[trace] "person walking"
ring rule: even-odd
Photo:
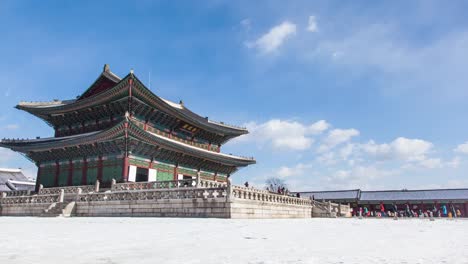
[[[382,201],[380,204],[380,209],[381,217],[385,217],[386,216],[385,211],[385,207]]]
[[[450,204],[450,208],[452,213],[452,215],[455,219],[457,216],[455,206],[452,204]]]
[[[445,217],[447,217],[448,214],[447,207],[444,203],[444,205],[442,205],[442,215]]]
[[[249,184],[247,180],[244,184],[244,185],[247,189],[249,186]]]
[[[460,209],[458,208],[457,207],[456,212],[457,217],[461,217],[462,216],[461,213]]]
[[[411,217],[412,216],[409,204],[410,203],[406,203],[405,206],[405,212],[407,217]]]
[[[394,216],[398,216],[398,208],[396,203],[393,203],[393,210]]]

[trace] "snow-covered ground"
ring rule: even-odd
[[[434,221],[415,219],[394,221],[390,219],[305,219],[283,220],[242,220],[206,219],[140,218],[20,218],[0,217],[0,263],[141,263],[393,263],[468,263],[468,221],[439,219]]]

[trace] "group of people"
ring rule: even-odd
[[[267,189],[266,190],[272,193],[275,193],[283,195],[288,195],[292,196],[292,194],[290,192],[286,187],[282,186],[278,186],[277,188],[274,186],[270,186],[265,188]],[[245,187],[248,188],[249,188],[250,185],[248,181],[247,180],[244,184]],[[293,195],[296,197],[300,197],[300,195],[301,194],[297,193]]]
[[[432,208],[416,207],[411,208],[410,204],[408,202],[401,207],[395,203],[391,204],[390,208],[385,208],[385,204],[381,203],[375,206],[373,211],[370,207],[365,206],[361,206],[357,208],[352,208],[352,216],[373,217],[446,217],[453,218],[462,217],[461,210],[453,204],[443,204],[440,206],[436,203],[433,204]]]

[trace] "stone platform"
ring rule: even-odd
[[[162,182],[120,183],[113,183],[110,189],[99,189],[99,182],[95,185],[54,188],[41,188],[38,194],[16,196],[12,193],[4,193],[0,199],[0,216],[66,216],[89,217],[191,217],[214,218],[302,218],[348,216],[350,206],[327,203],[322,203],[308,199],[276,194],[263,190],[242,187],[224,183],[205,181],[194,182],[178,181],[166,181]]]

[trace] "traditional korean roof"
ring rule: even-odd
[[[362,202],[371,201],[417,201],[432,200],[430,201],[439,200],[463,200],[468,201],[468,189],[434,189],[432,190],[399,190],[377,191],[361,191],[361,195],[360,199]]]
[[[122,101],[126,98],[131,97],[137,99],[136,102],[140,102],[147,105],[151,108],[157,109],[169,115],[199,128],[219,135],[225,137],[224,142],[233,137],[249,133],[246,129],[210,120],[193,112],[182,103],[175,103],[157,96],[144,85],[136,76],[131,73],[121,79],[111,71],[106,64],[103,72],[91,86],[80,96],[75,100],[56,100],[49,102],[21,102],[15,107],[37,116],[53,126],[59,125],[54,123],[53,116],[60,116],[70,113],[80,115],[79,111],[85,111],[101,105],[108,105],[113,102]],[[132,113],[133,109],[123,109]],[[129,104],[121,104],[125,107]],[[122,109],[122,105],[118,108]]]
[[[189,156],[222,164],[226,166],[235,167],[241,167],[256,163],[254,159],[214,152],[195,147],[146,131],[140,128],[132,122],[132,117],[108,129],[89,133],[72,136],[37,139],[17,140],[13,140],[5,139],[0,142],[0,146],[9,148],[15,151],[24,153],[30,157],[33,157],[34,153],[41,153],[56,149],[64,149],[74,146],[78,146],[100,142],[113,141],[126,136],[151,145],[155,152],[159,148]],[[46,154],[39,154],[40,157]]]
[[[320,191],[304,192],[300,192],[302,198],[303,197],[311,197],[313,196],[315,200],[355,200],[359,199],[359,196],[360,190],[356,189],[357,190],[351,190],[329,191]]]

